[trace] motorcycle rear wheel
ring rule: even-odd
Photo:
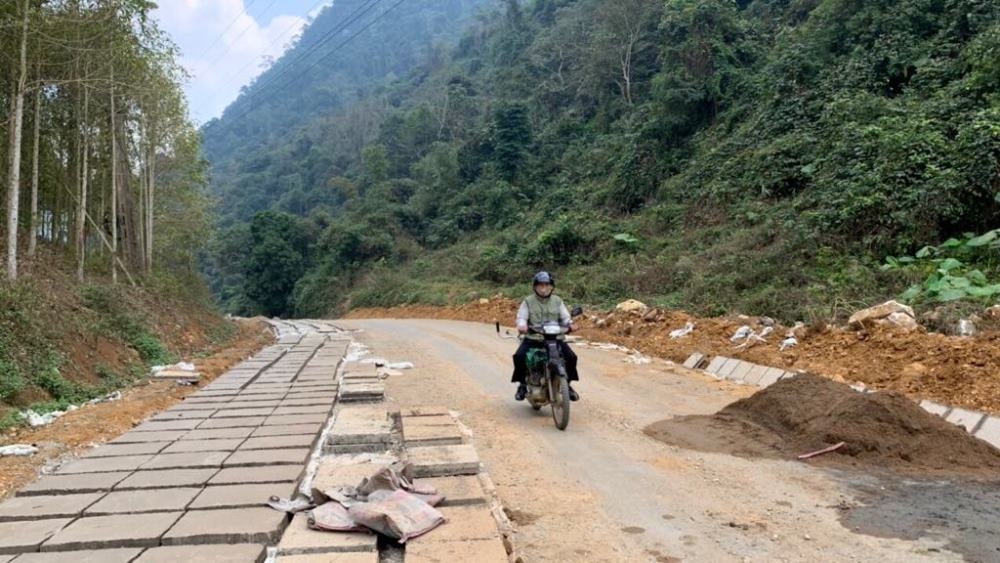
[[[557,387],[555,395],[552,399],[551,405],[553,418],[556,426],[559,430],[565,430],[569,423],[570,411],[569,383],[565,377],[560,376],[556,378],[555,387]]]

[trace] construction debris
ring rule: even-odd
[[[694,331],[695,324],[691,322],[687,322],[684,328],[672,330],[669,334],[670,339],[677,339],[682,338],[690,334]]]
[[[0,446],[0,457],[13,456],[30,456],[38,452],[38,448],[34,446],[25,444],[12,444],[14,445]]]
[[[873,324],[888,324],[909,331],[913,331],[920,328],[913,309],[894,300],[891,300],[882,304],[859,311],[853,314],[848,321],[850,327],[859,330]]]

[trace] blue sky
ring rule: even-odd
[[[240,88],[261,72],[265,60],[278,58],[292,39],[296,37],[305,25],[309,16],[314,15],[325,5],[330,4],[331,0],[160,0],[154,15],[163,30],[169,34],[181,50],[181,63],[192,76],[185,87],[192,118],[200,125],[219,115],[238,95]]]

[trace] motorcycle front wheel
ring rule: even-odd
[[[560,430],[565,430],[568,425],[570,413],[569,382],[565,377],[559,376],[554,383],[555,393],[551,403],[552,414],[556,427]]]

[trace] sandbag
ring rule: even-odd
[[[336,502],[328,502],[315,508],[308,513],[308,524],[310,528],[328,531],[351,532],[367,532],[368,529],[357,523],[354,519],[343,506]]]
[[[430,531],[446,521],[442,513],[420,498],[411,494],[404,490],[377,490],[368,496],[368,502],[357,503],[346,511],[356,524],[362,525],[390,537],[398,539],[400,544]]]

